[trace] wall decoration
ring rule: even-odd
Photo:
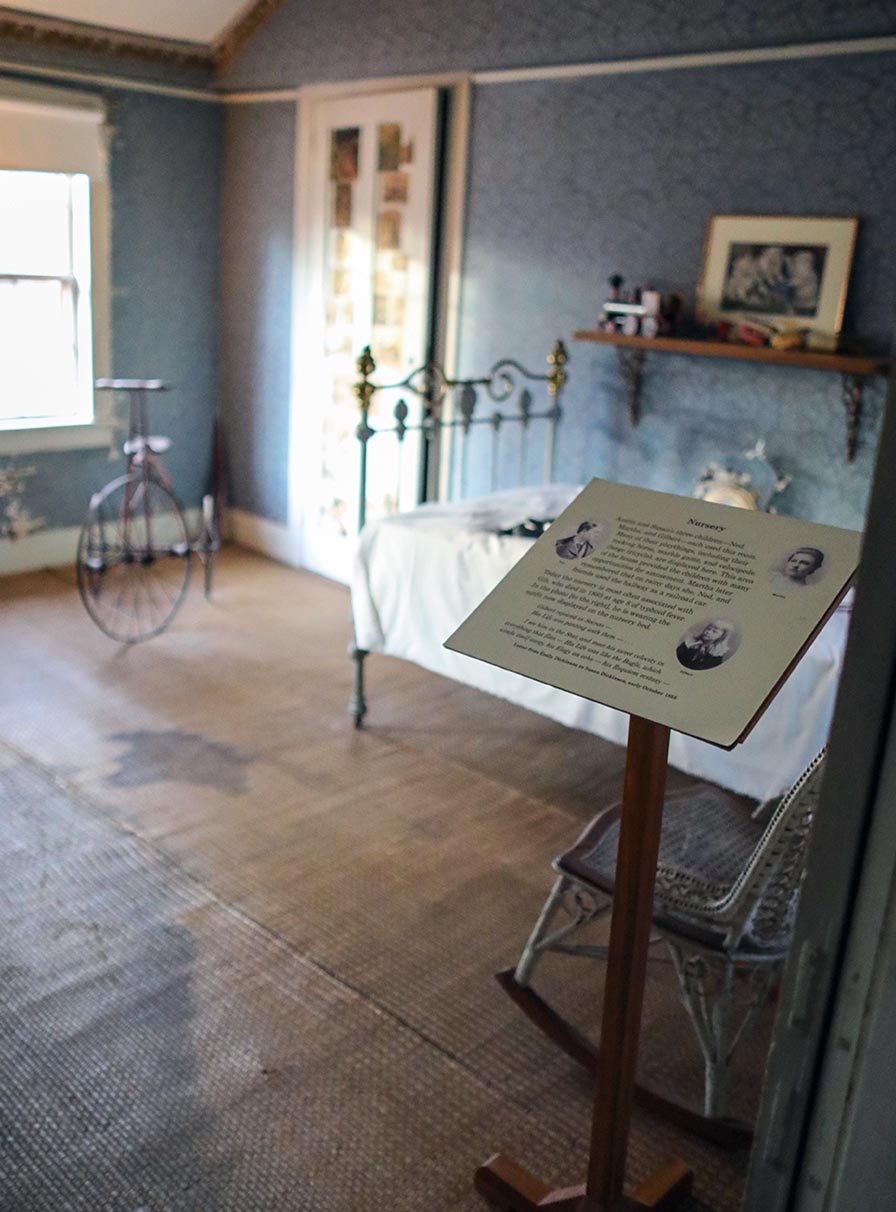
[[[385,326],[395,328],[402,328],[405,321],[405,297],[399,293],[390,295],[374,295],[373,324],[377,326]]]
[[[331,296],[350,296],[352,288],[352,277],[351,270],[345,267],[337,266],[331,271]]]
[[[405,172],[383,172],[382,177],[382,201],[386,203],[404,203],[408,202],[409,174]]]
[[[400,248],[401,236],[401,214],[397,211],[381,211],[377,219],[377,247],[382,250],[394,250]]]
[[[378,126],[378,168],[381,172],[399,170],[401,163],[401,123],[385,123]]]
[[[350,253],[350,236],[348,232],[340,231],[336,235],[333,241],[332,250],[333,260],[339,263],[344,263],[348,261]]]
[[[403,346],[400,342],[374,336],[371,342],[371,348],[378,368],[389,367],[400,368],[403,364]]]
[[[341,182],[354,181],[358,178],[359,162],[360,129],[356,127],[333,130],[331,136],[330,180]]]
[[[414,147],[413,140],[409,140],[408,143],[401,146],[400,155],[400,160],[402,165],[407,165],[413,163],[413,149]]]
[[[328,299],[326,306],[326,323],[328,327],[352,327],[354,316],[353,300],[350,298],[338,297]],[[343,281],[338,285],[345,285]]]
[[[35,466],[19,467],[12,463],[7,463],[0,471],[0,539],[13,540],[23,538],[29,534],[44,527],[46,522],[44,518],[33,517],[24,501],[25,481],[36,473]]]
[[[324,347],[328,356],[337,355],[343,355],[350,356],[353,351],[353,345],[350,333],[346,333],[337,329],[330,329],[325,333],[324,342]]]
[[[803,329],[832,336],[840,332],[858,221],[855,217],[825,217],[718,215],[711,218],[707,232],[698,301],[700,317],[708,321],[758,321],[779,330]]]
[[[710,462],[703,470],[693,490],[694,497],[716,503],[776,513],[777,509],[774,499],[787,488],[791,481],[790,475],[781,475],[767,459],[765,439],[760,438],[752,449],[742,453],[728,454]]]
[[[336,183],[334,190],[333,226],[340,229],[350,227],[352,220],[352,184]]]

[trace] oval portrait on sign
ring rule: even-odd
[[[822,550],[814,546],[802,546],[790,549],[782,555],[770,571],[770,582],[776,592],[785,593],[811,586],[823,580],[826,570],[824,566],[825,554]]]
[[[582,559],[597,552],[608,543],[612,535],[612,527],[608,521],[586,519],[579,523],[574,532],[566,534],[555,542],[555,551],[559,558],[566,560]]]
[[[732,622],[719,618],[703,620],[691,626],[681,639],[676,649],[677,660],[684,668],[694,671],[704,671],[718,667],[730,659],[738,649],[740,642],[740,634]]]

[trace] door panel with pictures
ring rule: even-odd
[[[317,391],[311,393],[299,420],[315,458],[304,477],[304,564],[328,575],[348,579],[358,509],[358,404],[354,391],[357,357],[369,343],[377,366],[376,382],[399,380],[425,359],[430,312],[436,108],[436,91],[425,90],[321,103],[315,115],[313,148],[320,207],[319,240],[316,251],[319,268],[320,341],[315,354]],[[401,445],[386,437],[372,440],[381,445],[369,462],[367,516],[375,517],[416,504],[420,453],[418,436],[409,434]],[[376,394],[370,420],[374,427],[389,423],[400,393],[384,392]],[[419,401],[406,393],[411,421],[419,418]]]

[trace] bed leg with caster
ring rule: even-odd
[[[367,711],[367,705],[364,693],[364,660],[368,654],[368,650],[361,649],[353,644],[348,649],[354,665],[352,692],[348,707],[349,711],[353,718],[355,727],[359,729],[363,726],[363,719]]]

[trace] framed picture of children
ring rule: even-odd
[[[781,330],[802,329],[834,336],[840,332],[858,224],[856,217],[817,218],[793,216],[716,215],[710,219],[705,242],[703,266],[698,294],[698,311],[702,320],[759,321]]]

